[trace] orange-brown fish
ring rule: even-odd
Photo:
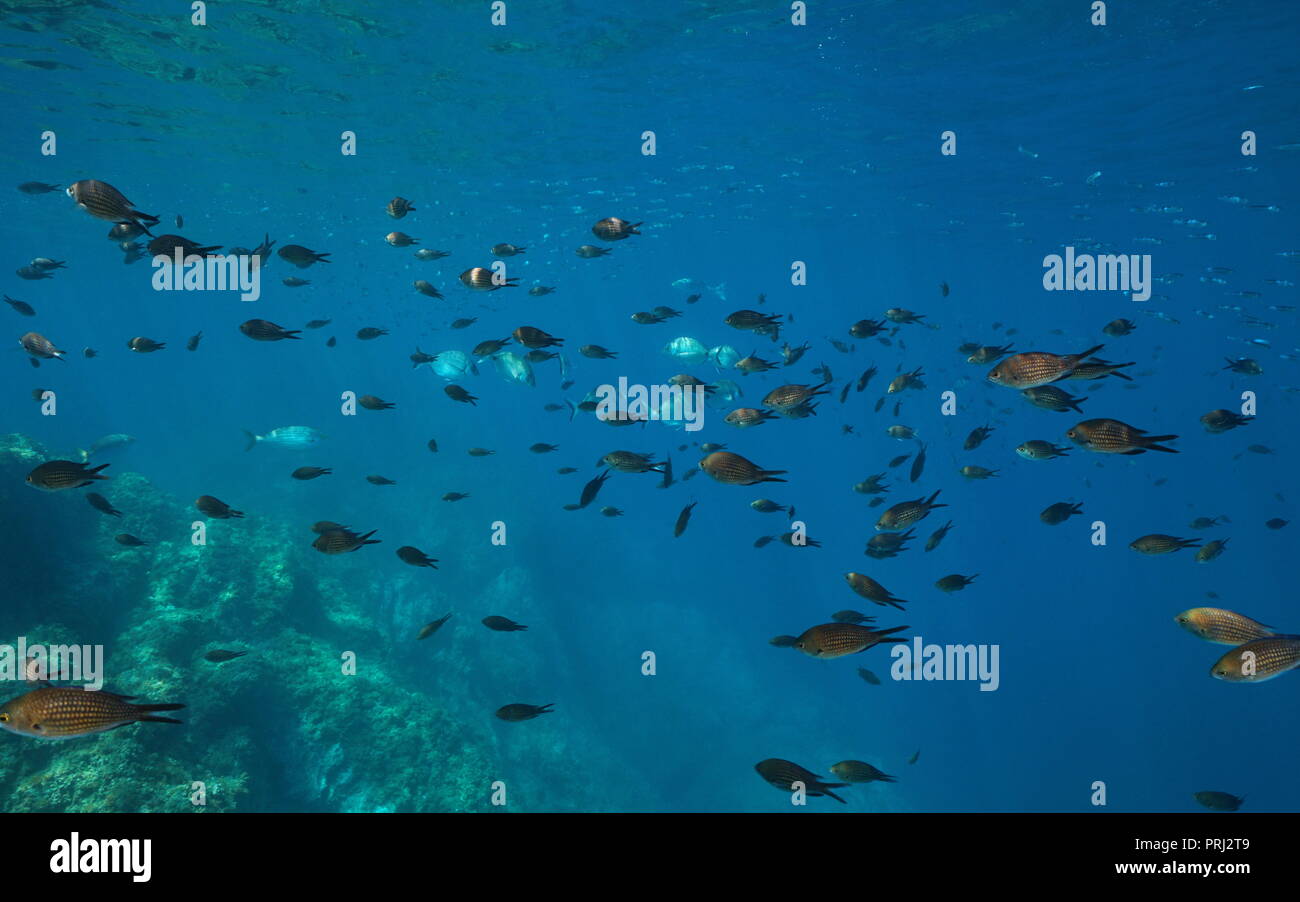
[[[1016,354],[1002,361],[987,374],[988,381],[998,385],[1020,389],[1027,389],[1047,384],[1065,378],[1084,360],[1101,350],[1105,345],[1097,345],[1079,354],[1069,355],[1058,355],[1047,352],[1033,351]]]
[[[418,243],[418,240],[400,231],[389,232],[385,237],[385,241],[391,246],[396,247],[406,247]]]
[[[603,240],[612,242],[626,239],[632,235],[642,234],[637,230],[643,222],[631,223],[616,217],[607,217],[594,224],[592,231],[597,237]]]
[[[847,804],[844,799],[834,793],[830,789],[846,787],[846,783],[823,782],[817,775],[794,763],[785,759],[771,758],[761,761],[755,765],[755,769],[762,779],[774,787],[787,792],[793,791],[795,782],[803,784],[805,794],[810,797],[828,796],[843,804]]]
[[[1174,449],[1156,443],[1178,439],[1177,435],[1170,434],[1150,436],[1145,431],[1113,419],[1100,418],[1082,421],[1065,433],[1070,440],[1089,451],[1130,455],[1142,454],[1149,450],[1170,453],[1180,453]]]
[[[818,625],[807,630],[798,637],[795,647],[811,657],[823,659],[832,659],[865,651],[878,644],[884,643],[905,642],[903,638],[890,635],[911,628],[906,625],[878,631],[860,624],[832,622]]]
[[[146,226],[155,225],[160,221],[158,217],[135,210],[132,203],[113,186],[103,181],[88,179],[75,182],[66,188],[66,192],[76,203],[79,207],[94,217],[120,224],[129,224],[145,234],[153,235]]]
[[[204,495],[195,500],[195,507],[206,515],[215,519],[244,518],[244,512],[232,509],[229,505],[212,496]]]
[[[724,422],[738,428],[748,428],[762,424],[778,417],[770,411],[752,408],[739,408],[724,416]]]
[[[395,197],[387,203],[386,212],[391,218],[400,219],[404,217],[410,212],[416,211],[416,209],[407,199],[400,197]]]
[[[459,279],[469,289],[479,291],[493,291],[503,287],[517,287],[518,277],[497,277],[493,270],[481,267],[474,267],[460,274]]]
[[[765,396],[762,403],[765,407],[780,411],[788,410],[799,406],[807,402],[814,396],[829,393],[828,382],[824,382],[814,386],[799,384],[787,384],[774,389]]]
[[[1211,676],[1227,682],[1244,683],[1258,683],[1272,679],[1300,665],[1300,636],[1273,636],[1249,641],[1225,653],[1211,668]]]
[[[708,455],[699,462],[699,468],[719,482],[731,485],[751,485],[767,482],[785,482],[788,480],[777,478],[779,474],[787,473],[787,470],[769,470],[763,469],[742,456],[726,451],[717,451]]]
[[[59,459],[46,462],[33,469],[26,477],[26,483],[35,488],[50,492],[86,486],[97,480],[107,480],[111,478],[98,473],[110,464],[103,464],[89,469],[84,462],[77,462]]]
[[[124,696],[104,691],[88,691],[82,688],[44,687],[32,691],[11,700],[0,707],[0,727],[12,733],[48,740],[64,740],[106,731],[133,722],[183,723],[172,718],[156,716],[153,712],[180,710],[184,704],[131,704],[132,696]]]
[[[920,498],[895,504],[882,513],[875,525],[876,531],[895,531],[902,530],[924,518],[934,509],[949,506],[943,503],[934,503],[941,490],[937,490],[927,499]]]
[[[1238,646],[1251,641],[1276,635],[1272,629],[1248,617],[1226,609],[1207,607],[1199,607],[1186,610],[1175,616],[1175,621],[1186,630],[1207,641],[1219,644]]]

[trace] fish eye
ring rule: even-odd
[[[11,720],[11,715],[7,713],[0,713],[0,723],[7,723]]]

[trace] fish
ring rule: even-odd
[[[591,230],[594,235],[602,240],[610,242],[624,240],[633,235],[640,235],[639,228],[643,222],[631,223],[617,217],[608,217],[598,221],[593,225]]]
[[[93,468],[87,468],[84,462],[56,459],[41,464],[28,473],[26,480],[27,484],[42,491],[52,492],[86,486],[97,480],[109,480],[108,476],[100,475],[100,471],[111,465],[106,463]]]
[[[120,517],[122,512],[116,509],[104,496],[94,492],[90,492],[85,496],[90,506],[108,515]]]
[[[56,348],[54,344],[44,336],[35,332],[29,332],[20,337],[19,344],[32,358],[47,359],[55,358],[63,359],[66,352]]]
[[[280,258],[300,268],[307,268],[317,263],[329,263],[333,262],[325,258],[330,256],[329,252],[319,253],[298,245],[285,245],[276,253]]]
[[[1193,794],[1193,798],[1201,805],[1212,810],[1221,811],[1237,811],[1244,802],[1245,797],[1238,797],[1225,792],[1215,791],[1200,791]]]
[[[158,342],[146,337],[134,337],[128,341],[127,346],[129,349],[137,353],[152,353],[163,349],[167,346],[165,342]]]
[[[77,206],[96,218],[120,224],[126,223],[151,236],[148,226],[156,225],[160,221],[158,217],[135,210],[133,205],[118,189],[103,181],[92,179],[76,181],[65,189],[67,195],[73,199]]]
[[[859,667],[857,673],[866,682],[871,685],[881,685],[880,679],[871,671],[866,668]]]
[[[922,475],[926,459],[926,445],[921,442],[919,451],[913,460],[909,476],[909,481],[915,483]]]
[[[967,577],[960,574],[952,574],[942,578],[935,582],[935,587],[946,593],[950,593],[963,589],[972,582],[980,574],[977,574]]]
[[[248,654],[246,651],[236,651],[220,649],[214,649],[207,652],[203,655],[204,659],[213,663],[223,663]]]
[[[375,540],[371,538],[378,530],[373,530],[364,534],[358,534],[345,528],[326,530],[320,533],[317,539],[313,541],[312,547],[323,553],[333,555],[356,551],[366,545],[379,543],[383,540]]]
[[[38,182],[26,182],[17,186],[17,190],[23,193],[31,195],[36,195],[54,192],[60,190],[61,186]]]
[[[1151,436],[1142,430],[1117,420],[1102,418],[1082,421],[1064,434],[1077,445],[1094,452],[1133,455],[1142,454],[1149,450],[1171,453],[1180,453],[1174,449],[1158,444],[1176,439],[1180,436],[1171,434]]]
[[[851,783],[864,783],[876,781],[887,782],[897,782],[896,778],[881,771],[866,762],[851,760],[845,760],[831,766],[829,770],[841,779]]]
[[[133,722],[183,723],[172,718],[158,716],[156,712],[173,711],[185,708],[184,704],[132,704],[133,696],[124,696],[105,691],[88,691],[80,687],[46,687],[33,690],[0,706],[0,728],[12,733],[48,740],[65,740],[107,731]]]
[[[1207,641],[1236,647],[1257,639],[1275,636],[1273,629],[1246,616],[1226,609],[1210,607],[1190,608],[1174,616],[1174,620],[1187,631]]]
[[[451,617],[452,613],[450,612],[443,617],[426,624],[419,630],[416,637],[417,641],[425,639],[437,632]]]
[[[1002,361],[987,374],[986,379],[996,385],[1021,389],[1032,388],[1057,381],[1067,376],[1082,362],[1103,349],[1104,345],[1096,345],[1079,354],[1069,355],[1058,355],[1047,352],[1033,351],[1016,354]]]
[[[240,333],[256,341],[269,342],[290,339],[298,340],[301,330],[289,330],[267,320],[259,319],[250,319],[239,326]]]
[[[692,510],[698,502],[691,502],[683,508],[676,521],[674,529],[674,537],[680,537],[685,531],[689,522]]]
[[[203,333],[200,331],[189,338],[186,344],[186,349],[191,352],[196,351],[202,338]]]
[[[882,513],[875,525],[876,531],[898,531],[926,517],[934,509],[948,506],[943,503],[936,503],[936,499],[941,490],[936,490],[928,499],[920,498],[895,504]]]
[[[245,451],[251,451],[257,444],[264,443],[271,446],[293,449],[310,447],[315,445],[325,438],[324,434],[312,427],[302,426],[277,427],[265,435],[257,435],[244,429],[247,440]]]
[[[865,625],[833,622],[811,627],[799,636],[794,647],[811,657],[827,660],[863,652],[881,643],[905,642],[905,639],[890,635],[911,628],[905,625],[884,630],[875,630]]]
[[[132,535],[124,533],[115,536],[115,541],[119,544],[128,547],[137,547],[146,545],[147,543]]]
[[[408,213],[416,211],[416,208],[406,199],[399,196],[390,200],[386,206],[386,212],[391,218],[398,219],[404,218]]]
[[[423,552],[413,546],[402,546],[396,550],[396,555],[405,563],[412,566],[438,569],[436,565],[438,561],[429,557]]]
[[[830,790],[844,787],[849,784],[834,782],[824,782],[813,773],[786,759],[770,758],[759,762],[755,766],[756,771],[764,781],[776,788],[785,791],[794,791],[796,783],[801,784],[805,794],[810,797],[830,797],[843,804],[847,804],[844,799]]]
[[[358,405],[365,409],[377,411],[387,410],[395,408],[395,403],[387,401],[374,395],[367,394],[360,396],[357,400]]]
[[[766,482],[787,482],[778,475],[787,473],[787,470],[769,470],[763,469],[744,457],[727,451],[718,451],[708,455],[699,462],[699,469],[705,472],[718,482],[731,485],[753,485]]]
[[[502,720],[509,722],[519,722],[532,719],[547,713],[553,713],[554,702],[539,706],[522,703],[504,705],[495,712],[495,716]]]
[[[1201,545],[1200,540],[1191,540],[1163,534],[1149,534],[1141,537],[1130,543],[1129,547],[1133,550],[1146,555],[1155,555],[1169,553],[1189,547],[1195,548]]]
[[[873,579],[857,572],[847,572],[845,576],[846,581],[851,589],[861,597],[882,606],[889,605],[902,611],[906,600],[893,596],[891,592]]]
[[[1210,675],[1225,682],[1242,683],[1257,683],[1270,680],[1300,665],[1300,636],[1285,636],[1277,635],[1252,640],[1234,648],[1223,655],[1211,668]]]
[[[518,631],[526,631],[528,627],[503,616],[493,615],[482,619],[483,625],[494,631],[501,631],[505,632]]]
[[[117,449],[131,445],[136,441],[136,437],[126,434],[110,434],[101,437],[93,442],[88,449],[79,449],[78,454],[82,462],[86,462],[92,457],[108,451]]]
[[[1049,525],[1058,525],[1067,520],[1072,516],[1082,513],[1082,503],[1057,502],[1042,511],[1039,516],[1042,522]]]
[[[195,502],[195,506],[199,511],[212,518],[218,519],[244,518],[244,512],[232,509],[229,505],[210,495],[201,495]]]
[[[606,470],[588,482],[583,488],[578,506],[584,508],[594,501],[601,488],[609,477],[610,471]]]
[[[4,302],[10,305],[13,310],[23,316],[33,317],[37,313],[31,305],[23,301],[12,298],[5,294],[3,297]]]

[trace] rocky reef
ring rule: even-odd
[[[508,727],[512,747],[503,750],[491,712],[504,701],[480,692],[474,644],[457,640],[487,631],[465,617],[423,642],[415,643],[414,633],[444,601],[409,585],[414,575],[380,582],[357,555],[326,559],[310,548],[305,528],[259,517],[207,522],[207,543],[199,547],[189,540],[196,513],[134,473],[120,472],[92,488],[42,494],[23,484],[27,471],[53,455],[22,435],[0,436],[0,505],[21,522],[0,558],[0,574],[12,592],[0,618],[0,642],[89,644],[104,646],[104,688],[150,702],[183,702],[182,724],[134,724],[96,735],[56,743],[0,732],[0,806],[6,811],[489,811],[493,780],[530,787],[511,796],[507,811],[609,807],[576,772],[566,748],[565,729],[544,719]],[[522,573],[502,573],[486,594],[509,593],[520,611]],[[541,667],[545,645],[510,660],[515,678]],[[91,508],[83,495],[97,488],[124,514],[114,518]],[[222,664],[204,658],[215,647],[249,652]],[[141,547],[121,547],[113,536],[126,531],[150,543]],[[195,782],[205,784],[205,806],[191,800]],[[4,687],[6,700],[28,690],[21,683]],[[355,674],[345,671],[355,655]]]

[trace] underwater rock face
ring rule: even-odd
[[[58,743],[0,734],[0,807],[5,811],[467,811],[488,809],[493,755],[485,725],[469,726],[388,672],[391,641],[364,612],[365,592],[343,591],[341,574],[303,565],[314,552],[284,524],[253,518],[240,521],[237,544],[216,523],[202,549],[189,543],[191,512],[135,474],[119,473],[101,486],[147,546],[126,548],[112,541],[123,522],[91,509],[78,489],[47,497],[23,485],[26,472],[53,455],[23,436],[0,436],[0,501],[9,509],[40,510],[0,565],[0,579],[16,589],[13,603],[0,613],[0,641],[104,645],[104,688],[148,701],[180,701],[182,725],[141,724]],[[247,655],[218,665],[203,658],[213,648],[248,650]],[[205,808],[191,804],[194,782],[205,783]],[[356,676],[343,674],[345,651],[357,654]],[[19,684],[2,684],[5,701],[28,690]]]

